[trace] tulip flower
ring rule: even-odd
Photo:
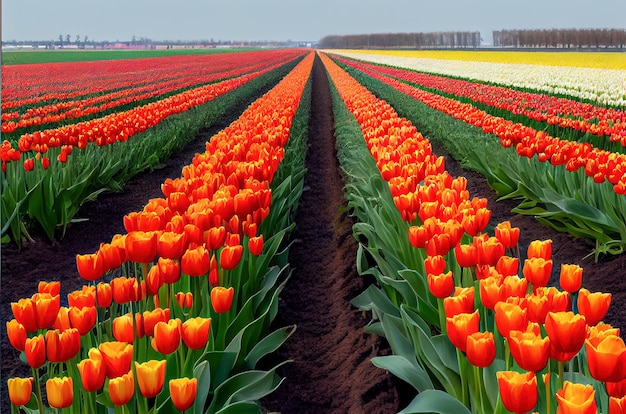
[[[475,332],[467,336],[466,350],[466,354],[469,362],[473,365],[482,368],[489,366],[495,358],[496,354],[496,348],[493,333],[491,332]]]
[[[181,342],[181,323],[180,319],[174,319],[167,322],[158,322],[154,328],[154,336],[152,340],[152,347],[158,352],[165,354],[170,354],[176,351]]]
[[[109,283],[101,282],[96,286],[96,303],[99,308],[108,308],[111,304],[113,300],[113,297],[111,285]]]
[[[480,297],[482,305],[486,308],[491,310],[495,310],[495,304],[501,300],[503,288],[502,285],[502,279],[494,276],[492,276],[480,280],[479,284],[480,292]]]
[[[504,407],[508,410],[515,413],[526,413],[532,410],[536,406],[538,399],[537,379],[534,372],[519,373],[512,371],[500,371],[496,373],[499,391]]]
[[[108,243],[101,243],[97,254],[101,256],[103,264],[103,268],[105,273],[121,266],[122,263],[124,262],[125,254],[124,250],[117,245]]]
[[[113,319],[112,326],[113,335],[118,342],[134,343],[135,331],[133,324],[133,319],[132,314],[128,313]]]
[[[171,259],[180,260],[187,247],[187,237],[185,233],[178,233],[166,231],[159,236],[157,244],[157,253],[159,257],[166,259]]]
[[[608,382],[605,384],[607,393],[610,397],[620,398],[626,396],[626,379],[615,382]]]
[[[149,270],[148,273],[145,277],[146,289],[146,294],[152,296],[158,295],[159,290],[164,283],[164,277],[160,272],[159,265],[152,265]]]
[[[82,360],[77,364],[80,376],[81,376],[81,382],[84,389],[89,392],[94,392],[98,391],[103,387],[106,377],[106,370],[101,352],[95,348],[89,350],[89,358]]]
[[[438,255],[436,256],[427,256],[424,261],[424,265],[426,274],[435,274],[437,275],[445,272],[446,266],[446,262],[443,256]]]
[[[569,356],[565,354],[571,354],[572,358],[582,348],[587,334],[586,328],[585,317],[581,315],[570,312],[549,312],[546,317],[545,324],[546,331],[551,342],[551,347],[558,353],[562,353],[564,357]]]
[[[559,279],[561,288],[565,291],[571,293],[575,293],[581,288],[582,280],[583,268],[577,265],[573,264],[561,264],[560,278]]]
[[[188,249],[192,249],[196,247],[204,244],[204,235],[203,230],[194,224],[189,223],[184,225],[184,233],[186,234],[188,246]]]
[[[234,295],[234,288],[232,287],[227,288],[219,286],[214,286],[210,293],[211,303],[213,308],[216,313],[224,313],[229,312],[231,308]]]
[[[182,308],[189,309],[193,306],[193,294],[190,292],[177,292],[175,295],[175,299],[180,307]]]
[[[550,341],[548,337],[544,338],[533,332],[524,332],[517,330],[513,330],[509,332],[508,342],[511,354],[518,365],[524,370],[537,372],[542,370],[547,364],[549,356],[550,345]]]
[[[80,335],[85,335],[92,330],[95,325],[97,318],[97,311],[95,306],[89,307],[78,308],[73,306],[69,308],[68,314],[72,327],[77,328]]]
[[[585,340],[587,361],[591,376],[597,380],[603,382],[617,382],[626,379],[626,346],[621,337],[609,335],[605,337],[596,337]]]
[[[497,272],[502,275],[506,277],[507,276],[513,276],[519,274],[519,259],[514,257],[505,256],[501,256],[495,266]]]
[[[58,312],[56,321],[53,325],[52,329],[56,329],[62,332],[72,327],[69,317],[69,309],[66,307],[60,307]]]
[[[170,396],[175,407],[181,412],[186,410],[192,406],[195,400],[197,391],[197,379],[195,378],[190,379],[188,378],[170,379],[169,386]]]
[[[611,302],[611,294],[609,293],[596,292],[592,293],[586,289],[584,288],[579,290],[578,303],[577,301],[579,313],[584,316],[589,326],[594,326],[605,317]]]
[[[495,237],[489,237],[485,242],[480,238],[476,238],[474,239],[477,250],[478,264],[481,265],[488,265],[495,266],[498,261],[505,253],[505,248],[503,244]]]
[[[226,229],[222,225],[218,227],[212,227],[208,230],[208,234],[207,238],[206,245],[209,250],[217,250],[224,245],[226,238]]]
[[[26,405],[30,401],[32,393],[32,386],[33,378],[22,378],[16,377],[14,378],[9,378],[7,382],[8,386],[9,399],[13,405],[18,406],[22,406]]]
[[[526,296],[527,302],[527,312],[529,321],[544,324],[547,314],[550,310],[549,305],[550,305],[548,296],[539,294],[534,294]]]
[[[100,344],[98,349],[101,353],[105,368],[107,377],[112,378],[119,377],[130,371],[133,354],[133,345],[122,342],[110,341],[112,342],[105,342]]]
[[[60,378],[52,378],[46,381],[46,389],[48,404],[53,408],[59,408],[59,409],[68,407],[72,404],[74,395],[73,386],[73,381],[71,377],[64,377]]]
[[[52,327],[56,319],[60,306],[60,295],[52,296],[47,293],[37,293],[32,296],[32,300],[35,306],[37,329],[48,329]]]
[[[44,281],[40,281],[38,284],[38,293],[47,293],[51,295],[53,297],[60,294],[60,287],[61,289],[60,281],[54,281],[48,282]]]
[[[105,267],[104,259],[101,253],[99,251],[92,254],[87,254],[83,255],[77,254],[76,257],[77,268],[80,276],[84,279],[88,281],[94,281],[101,278],[105,272]]]
[[[167,259],[160,257],[157,262],[157,264],[159,271],[163,277],[163,282],[170,284],[177,282],[181,276],[180,263],[177,261],[171,259]]]
[[[145,336],[152,337],[154,336],[154,328],[158,322],[163,322],[167,323],[170,318],[170,312],[169,308],[165,309],[157,308],[151,311],[144,311],[142,321],[143,319],[143,331]]]
[[[110,379],[108,386],[109,395],[112,403],[117,406],[121,406],[127,404],[132,399],[134,392],[134,383],[132,371],[130,371],[122,375]]]
[[[190,276],[201,276],[205,275],[209,272],[210,262],[209,251],[202,245],[192,249],[188,249],[183,255],[181,261],[181,271]]]
[[[520,229],[515,227],[511,227],[511,223],[509,221],[505,221],[498,224],[495,228],[495,237],[507,248],[511,249],[517,246],[519,239],[520,233]]]
[[[451,318],[456,315],[462,313],[473,313],[475,309],[474,296],[474,287],[464,288],[457,287],[455,290],[454,295],[449,297],[444,298],[443,302],[445,315]]]
[[[460,267],[464,267],[469,268],[474,266],[478,263],[477,250],[475,244],[459,244],[455,246],[454,251],[456,260]],[[445,267],[445,261],[444,264]]]
[[[609,409],[608,414],[621,414],[626,413],[626,397],[619,398],[611,397],[609,399]]]
[[[27,337],[27,332],[23,325],[19,323],[15,318],[10,321],[6,322],[7,336],[12,346],[16,349],[20,351],[24,351],[26,341]]]
[[[430,293],[437,298],[442,299],[451,295],[454,290],[454,280],[451,270],[450,272],[440,274],[439,275],[429,274],[427,276],[427,282]]]
[[[45,337],[46,351],[47,359],[51,362],[65,362],[77,355],[80,350],[80,334],[77,328],[71,328],[61,333],[56,330],[50,330],[46,332]]]
[[[557,408],[557,413],[562,414],[570,413],[593,414],[597,414],[597,409],[595,399],[595,391],[592,385],[575,384],[568,381],[564,381],[563,388],[556,392]]]
[[[527,312],[518,305],[512,303],[502,302],[495,303],[495,320],[498,331],[503,337],[508,337],[510,332],[514,330],[520,331],[524,331],[528,324]]]
[[[430,238],[430,234],[427,228],[423,226],[411,226],[408,231],[409,233],[409,240],[412,246],[416,248],[425,248],[427,242]]]
[[[552,270],[552,260],[546,260],[540,257],[535,258],[529,258],[524,261],[523,272],[526,279],[535,287],[544,287],[548,284]]]
[[[166,361],[164,360],[159,361],[155,360],[153,360],[143,363],[139,363],[135,362],[137,380],[141,394],[147,398],[154,398],[160,393],[164,386],[165,379]]]
[[[211,318],[196,317],[186,320],[182,325],[181,333],[183,341],[188,348],[193,349],[200,349],[205,347],[208,341],[211,322]]]
[[[11,306],[14,317],[17,322],[24,326],[26,332],[34,332],[38,330],[37,324],[36,311],[35,304],[31,298],[25,298],[17,300],[19,302],[12,302]]]
[[[231,246],[227,245],[221,250],[220,255],[219,261],[222,268],[226,270],[232,270],[237,267],[241,259],[243,252],[243,246],[237,245]]]
[[[156,255],[157,249],[157,233],[153,231],[141,231],[137,230],[128,232],[125,242],[125,252],[127,260],[138,263],[149,263],[153,261]]]
[[[251,253],[255,256],[259,256],[262,252],[264,243],[263,235],[260,235],[260,236],[249,238],[248,243],[248,248]]]
[[[479,314],[477,309],[476,311],[470,314],[460,314],[456,315],[451,318],[447,317],[446,322],[447,335],[452,344],[460,350],[466,353],[467,337],[472,334],[479,331]]]
[[[453,247],[451,238],[449,234],[445,233],[435,233],[426,243],[425,248],[427,255],[431,256],[442,255],[446,255],[451,249]]]
[[[28,363],[32,368],[36,369],[40,367],[45,363],[46,359],[46,349],[44,337],[42,334],[29,338],[27,338],[25,342],[25,348],[24,350],[26,359]]]
[[[552,255],[552,240],[537,240],[530,242],[527,251],[527,258],[541,257],[545,260],[550,260]]]
[[[87,286],[83,285],[82,289],[73,291],[68,294],[68,303],[70,307],[80,308],[89,307],[93,307],[96,303],[95,290],[95,286]]]

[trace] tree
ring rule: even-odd
[[[63,44],[63,36],[61,33],[59,36],[59,43],[62,44]]]
[[[71,42],[71,37],[68,33],[66,36],[66,43],[70,44],[69,43]]]

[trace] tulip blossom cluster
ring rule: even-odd
[[[359,67],[368,69],[385,75],[416,84],[428,89],[462,98],[468,98],[473,101],[517,115],[522,115],[530,119],[547,123],[602,137],[609,137],[612,142],[619,142],[622,146],[626,146],[626,112],[622,110],[593,105],[551,95],[525,92],[500,86],[484,84],[463,79],[452,79],[448,77],[396,68],[375,65],[364,62],[358,62]],[[338,59],[345,63],[352,62],[345,59]]]
[[[515,64],[457,60],[452,57],[448,59],[433,59],[392,56],[387,56],[377,53],[365,53],[340,51],[342,56],[369,61],[380,64],[405,68],[454,77],[459,77],[524,89],[538,90],[552,94],[561,94],[596,102],[601,105],[623,107],[626,103],[626,96],[624,92],[624,70],[616,69],[554,66],[535,64]]]
[[[536,155],[540,162],[549,162],[553,165],[564,165],[568,171],[576,171],[584,167],[585,174],[593,179],[597,183],[602,183],[608,180],[617,194],[626,194],[626,155],[619,153],[607,151],[592,147],[589,143],[580,143],[552,137],[542,131],[491,115],[469,104],[464,103],[416,88],[368,69],[361,67],[361,71],[381,81],[435,109],[482,129],[485,133],[491,133],[497,136],[504,147],[510,147],[514,145],[518,154],[530,158]],[[352,66],[359,67],[359,63],[347,62]]]
[[[458,396],[474,393],[472,398],[463,397],[463,402],[475,413],[495,412],[496,407],[483,400],[481,388],[489,385],[475,370],[488,369],[497,358],[505,369],[499,370],[490,382],[498,384],[500,401],[510,412],[525,413],[540,407],[558,407],[558,413],[597,412],[595,393],[603,393],[603,398],[609,400],[610,413],[621,413],[626,405],[626,345],[619,335],[619,330],[602,322],[611,301],[611,294],[589,291],[581,286],[583,269],[576,265],[561,265],[559,276],[561,290],[549,284],[553,265],[551,240],[539,240],[529,243],[524,260],[519,253],[520,230],[505,222],[496,225],[493,237],[484,232],[491,215],[483,200],[470,199],[463,179],[454,179],[445,172],[441,160],[430,153],[430,145],[407,120],[400,118],[387,103],[378,99],[323,54],[323,61],[342,100],[358,122],[383,178],[387,181],[397,207],[403,218],[411,223],[419,219],[419,225],[409,225],[409,242],[425,254],[424,273],[429,291],[441,304],[441,330],[456,349],[462,389],[469,388]],[[596,386],[572,382],[564,373],[564,366],[588,377],[584,380]],[[476,373],[473,382],[466,383],[464,367],[471,364]],[[546,388],[545,401],[540,401],[539,384]],[[413,194],[398,199],[398,187],[403,188],[403,194]],[[469,281],[455,272],[472,275]],[[416,343],[414,347],[419,350],[423,345]],[[421,142],[418,148],[413,141]]]
[[[239,119],[213,137],[206,145],[206,152],[195,156],[191,164],[183,168],[182,177],[165,181],[161,187],[165,198],[151,199],[141,212],[133,212],[124,217],[125,234],[116,236],[92,254],[76,255],[79,276],[94,283],[68,294],[68,307],[60,305],[60,286],[59,282],[41,283],[37,294],[12,304],[14,319],[6,324],[12,346],[23,352],[33,371],[33,379],[9,379],[9,396],[14,406],[26,405],[35,391],[40,411],[43,407],[39,385],[40,371],[46,368],[49,377],[46,386],[48,404],[54,408],[67,408],[79,412],[98,412],[98,401],[105,400],[110,407],[136,406],[136,412],[161,409],[185,411],[194,404],[198,390],[194,364],[211,352],[225,350],[224,338],[233,318],[239,322],[236,313],[248,297],[236,299],[249,281],[240,279],[246,272],[235,272],[244,257],[263,253],[263,236],[259,231],[262,220],[268,216],[272,197],[270,184],[281,160],[290,134],[290,127],[312,67],[313,54],[309,54],[273,89],[250,106]],[[107,281],[101,280],[115,270],[121,270],[124,275]]]

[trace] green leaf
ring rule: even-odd
[[[421,392],[428,389],[435,389],[426,371],[416,363],[412,362],[401,356],[397,355],[385,356],[375,357],[371,359],[372,363],[379,368],[387,370],[399,378],[403,380],[415,388],[417,391]]]
[[[399,412],[398,414],[412,414],[425,413],[448,414],[470,414],[470,411],[458,400],[443,391],[437,390],[427,390],[417,395],[406,408]]]
[[[250,351],[244,360],[245,364],[248,368],[254,368],[260,359],[266,355],[276,350],[293,334],[296,329],[295,325],[284,327],[277,330],[268,335],[264,338],[256,343],[256,344]]]

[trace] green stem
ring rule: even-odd
[[[509,371],[510,369],[510,348],[507,339],[503,337],[504,346],[505,356],[506,371]]]
[[[550,386],[551,378],[549,375],[546,382],[545,380],[546,398],[546,405],[547,409],[546,414],[551,414],[551,401]]]
[[[440,332],[445,335],[447,334],[446,323],[446,318],[445,311],[443,303],[443,299],[437,299],[438,306],[438,310],[440,322]]]
[[[558,361],[557,363],[558,369],[558,379],[559,389],[562,389],[563,387],[563,363],[562,361]]]
[[[33,383],[36,393],[37,401],[39,412],[40,413],[44,413],[44,409],[43,404],[41,389],[38,369],[32,368],[33,374]]]
[[[477,413],[483,413],[485,412],[484,407],[484,403],[483,399],[481,383],[480,378],[480,368],[477,366],[473,366],[475,386],[475,390],[478,396],[478,407]]]
[[[462,397],[461,402],[467,407],[469,407],[468,385],[466,382],[466,374],[465,370],[466,364],[465,357],[462,352],[457,348],[456,350],[460,377],[461,383]]]

